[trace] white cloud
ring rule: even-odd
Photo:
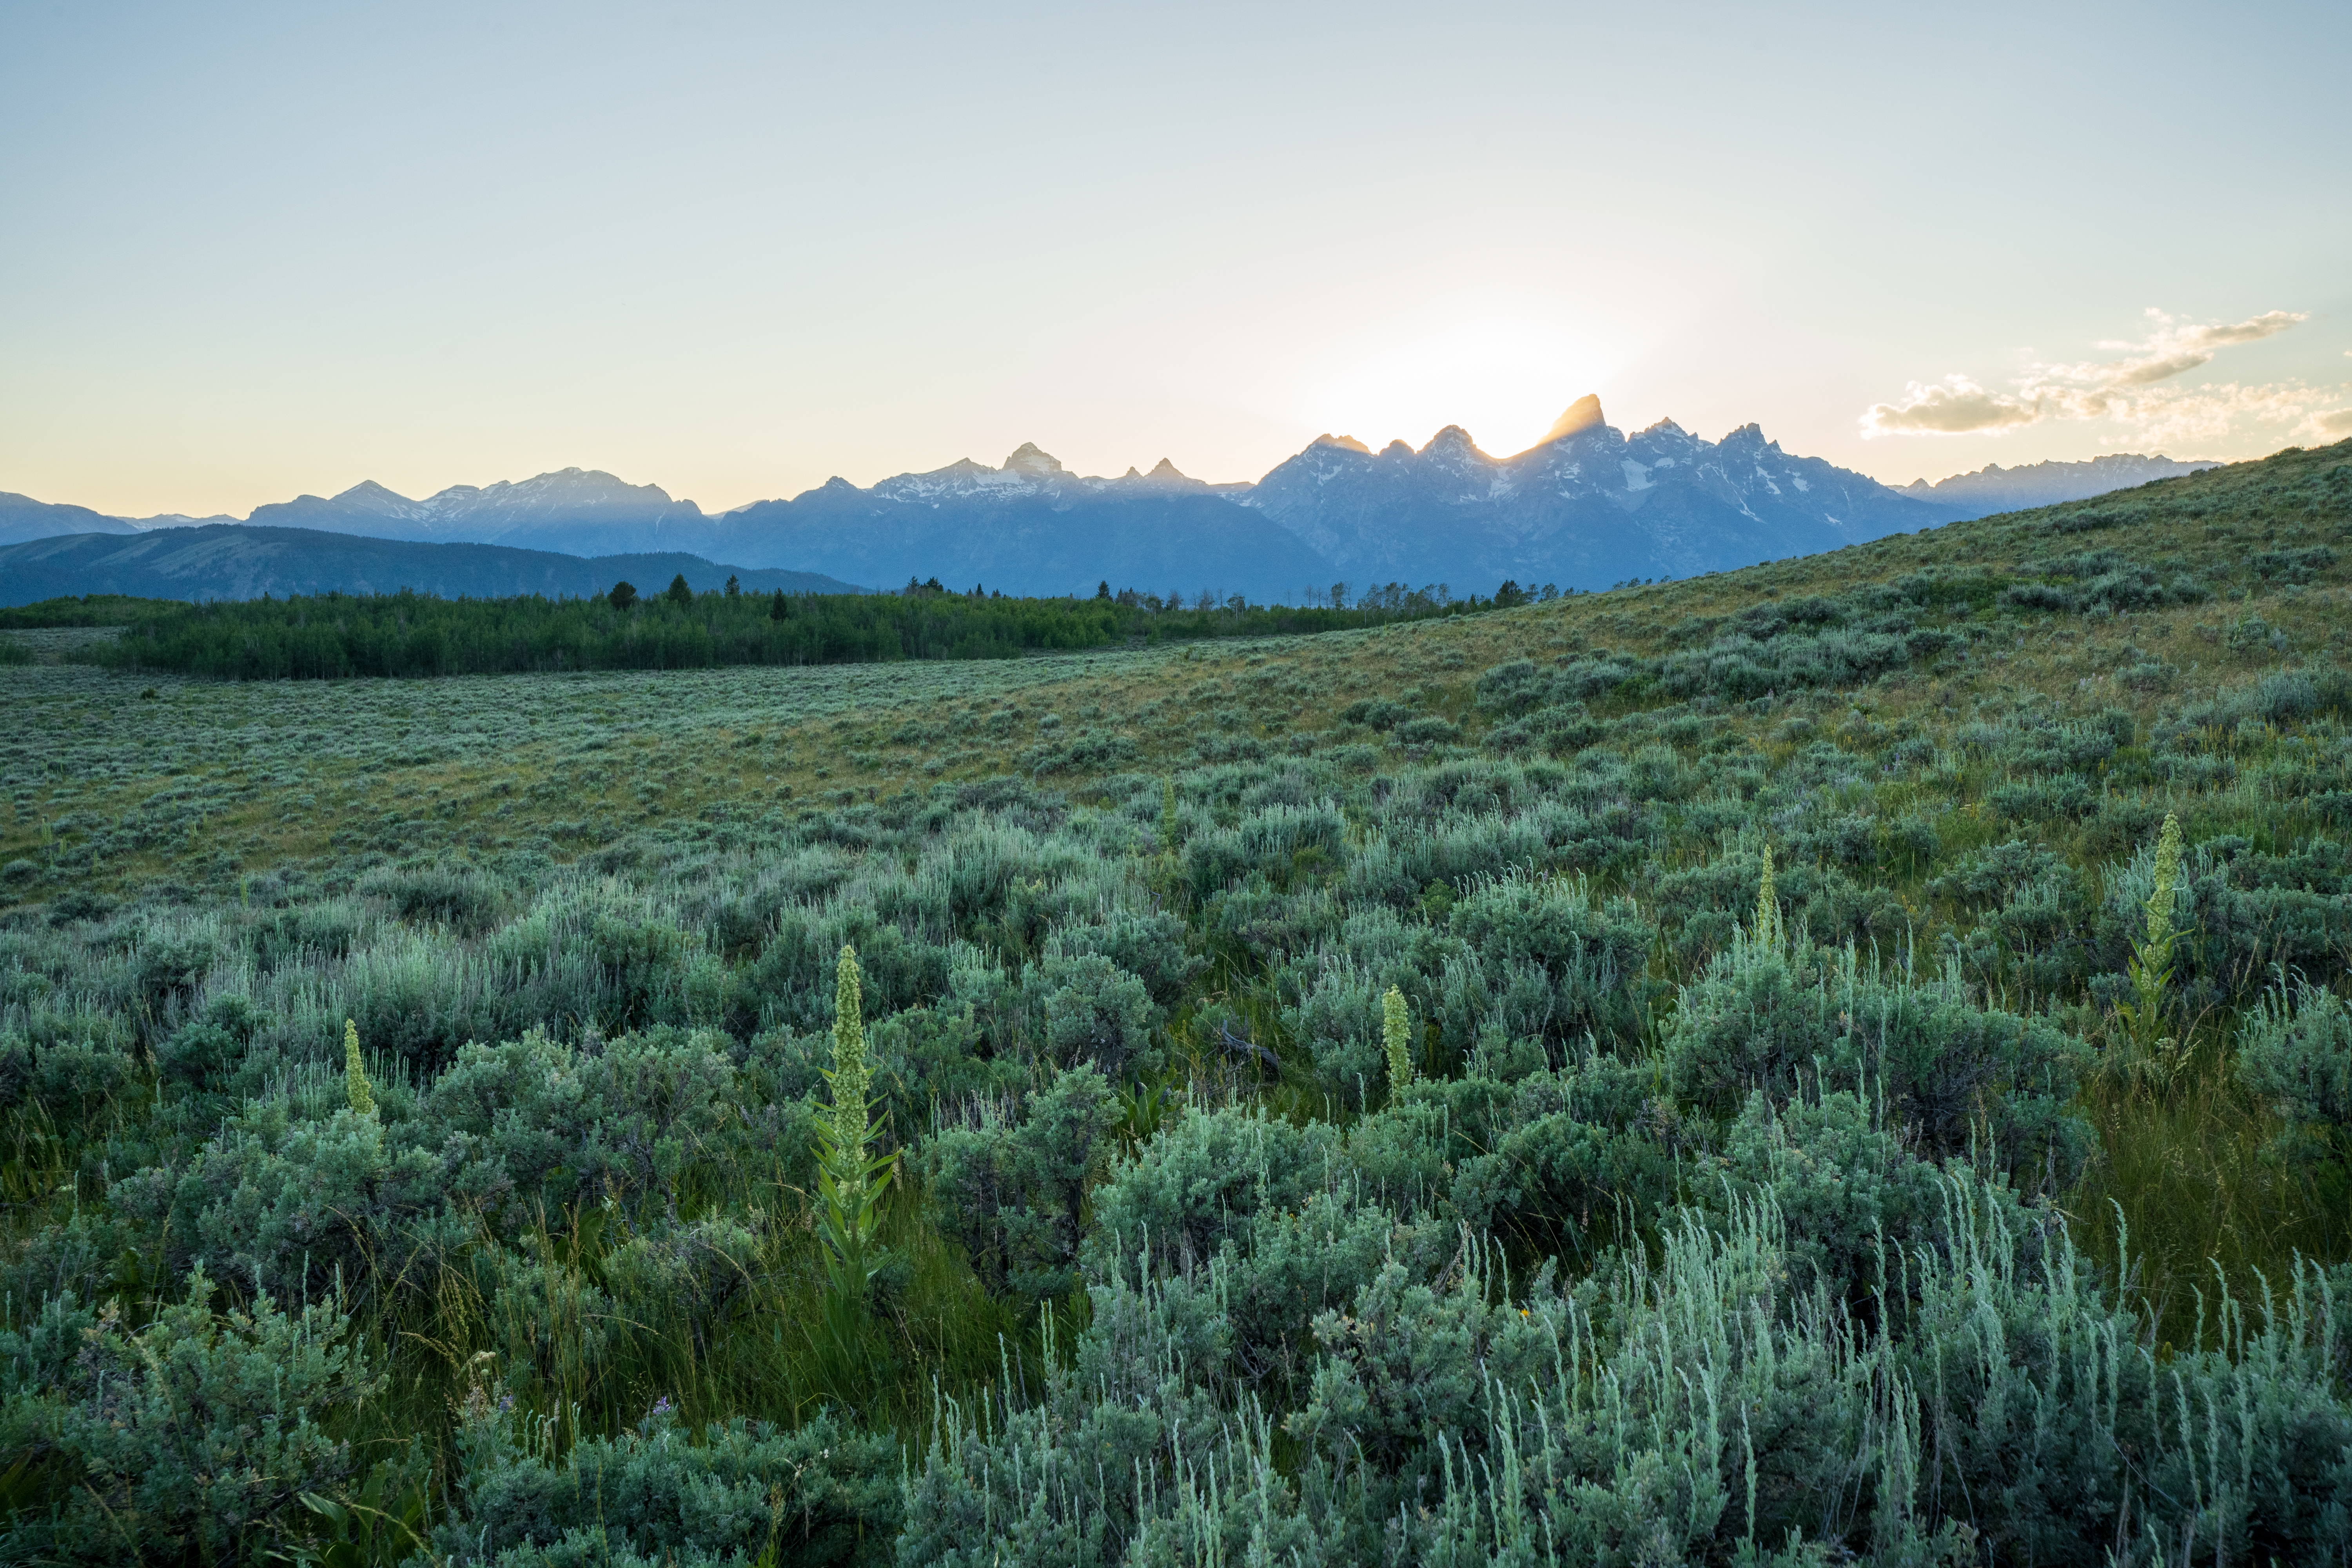
[[[2220,349],[2273,337],[2308,318],[2306,314],[2274,310],[2234,323],[2189,323],[2152,309],[2145,313],[2151,323],[2150,336],[2137,342],[2108,342],[2100,347],[2126,351],[2130,357],[2111,363],[2042,367],[2049,375],[2096,386],[2116,388],[2153,384],[2209,363]]]
[[[2038,408],[2011,395],[1990,392],[1963,375],[1954,374],[1939,384],[1911,383],[1902,402],[1876,405],[1863,416],[1864,437],[1895,434],[1959,434],[2000,430],[2033,423],[2043,416]]]
[[[2324,413],[2315,414],[2307,423],[2313,437],[2327,443],[2352,437],[2352,406]]]
[[[2163,384],[2208,363],[2223,349],[2274,336],[2308,318],[2305,313],[2273,310],[2235,322],[2189,322],[2150,309],[2146,338],[2099,344],[2125,357],[2068,364],[2035,363],[2007,390],[1989,390],[1964,374],[1951,374],[1939,383],[1911,383],[1903,399],[1874,405],[1860,417],[1863,437],[1995,433],[2053,420],[2109,418],[2137,426],[2142,437],[2162,440],[2223,435],[2235,417],[2277,420],[2302,417],[2315,394],[2299,386],[2203,385],[2192,390]]]

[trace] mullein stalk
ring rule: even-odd
[[[825,1248],[830,1297],[845,1313],[844,1327],[854,1327],[856,1310],[863,1307],[868,1284],[880,1264],[877,1255],[881,1200],[895,1173],[895,1154],[872,1155],[870,1150],[879,1129],[871,1101],[862,1016],[862,979],[853,947],[845,944],[838,961],[834,1066],[825,1075],[832,1099],[830,1112],[818,1131],[819,1233]]]
[[[1760,944],[1775,944],[1780,939],[1780,913],[1776,896],[1772,851],[1769,844],[1763,847],[1761,871],[1754,930],[1756,941]]]
[[[1382,997],[1383,1039],[1387,1060],[1391,1101],[1394,1102],[1412,1079],[1414,1070],[1411,1052],[1410,1021],[1405,999],[1399,987],[1391,985]]]
[[[347,1092],[350,1109],[355,1113],[365,1116],[374,1115],[376,1109],[371,1084],[364,1068],[355,1021],[347,1019],[345,1042]]]
[[[2136,999],[2116,1008],[2132,1040],[2145,1052],[2154,1054],[2172,1046],[2170,1039],[2159,1037],[2167,991],[2174,965],[2174,950],[2178,936],[2174,912],[2185,843],[2176,815],[2168,812],[2160,832],[2155,858],[2153,891],[2145,907],[2146,920],[2144,938],[2136,944],[2126,968]]]

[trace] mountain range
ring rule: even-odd
[[[806,573],[727,567],[684,552],[631,553],[593,558],[478,543],[419,543],[260,525],[208,523],[132,534],[90,531],[0,545],[0,605],[21,605],[68,595],[105,594],[205,601],[341,592],[362,594],[409,589],[446,598],[539,595],[580,597],[605,592],[624,579],[648,595],[681,574],[697,591],[720,588],[732,574],[745,592],[843,593],[862,591],[840,580]]]
[[[2005,469],[1996,463],[1973,472],[1956,475],[1932,484],[1922,477],[1897,492],[1912,498],[1959,507],[1968,518],[2086,499],[2126,488],[2196,472],[2220,465],[2210,460],[2177,461],[2160,455],[2110,454],[2082,461],[2051,461]]]
[[[518,482],[453,487],[417,501],[369,480],[331,498],[309,495],[257,508],[247,519],[120,519],[0,492],[0,543],[70,534],[152,535],[163,529],[206,533],[213,555],[109,552],[41,558],[142,573],[223,556],[222,526],[289,534],[215,574],[221,583],[385,583],[550,581],[577,574],[544,564],[455,567],[445,558],[294,544],[292,532],[422,545],[492,545],[574,558],[655,552],[752,570],[780,569],[875,586],[923,577],[1023,594],[1091,593],[1097,583],[1192,596],[1202,591],[1283,601],[1391,582],[1485,595],[1505,580],[1591,589],[1634,578],[1685,576],[1824,550],[1982,513],[2083,496],[2203,466],[2138,458],[1998,469],[1895,489],[1821,459],[1789,455],[1751,423],[1709,443],[1667,419],[1628,436],[1607,423],[1597,397],[1574,403],[1537,446],[1507,458],[1487,455],[1461,426],[1447,426],[1419,449],[1399,440],[1376,452],[1349,436],[1324,435],[1254,483],[1212,484],[1181,474],[1171,462],[1110,478],[1079,476],[1032,444],[993,467],[968,460],[860,488],[837,478],[792,499],[759,501],[721,514],[599,470],[567,468]],[[316,570],[293,563],[299,550],[325,551]]]

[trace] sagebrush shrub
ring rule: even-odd
[[[186,1274],[184,1290],[142,1328],[124,1323],[118,1302],[94,1309],[68,1296],[43,1304],[26,1328],[0,1333],[0,1375],[5,1375],[5,1419],[12,1448],[26,1465],[63,1466],[71,1481],[55,1489],[55,1507],[17,1512],[8,1527],[15,1550],[39,1560],[112,1563],[147,1555],[204,1562],[248,1561],[310,1531],[305,1495],[334,1494],[367,1463],[335,1429],[383,1389],[383,1369],[354,1336],[347,1313],[331,1294],[290,1314],[264,1294],[245,1308],[215,1310],[215,1288],[200,1264]]]
[[[433,1545],[441,1561],[471,1568],[550,1568],[577,1563],[719,1564],[753,1562],[808,1565],[883,1563],[900,1514],[896,1447],[886,1435],[861,1433],[828,1412],[791,1431],[740,1418],[698,1430],[685,1428],[666,1396],[631,1431],[582,1440],[558,1455],[541,1446],[525,1415],[490,1391],[480,1391],[461,1412],[457,1489],[461,1513],[436,1532]]]
[[[1925,980],[1863,960],[1853,949],[1825,951],[1803,942],[1761,943],[1738,936],[1685,992],[1665,1038],[1664,1062],[1679,1092],[1719,1115],[1730,1115],[1753,1089],[1784,1101],[1804,1088],[1819,1094],[1838,1088],[1885,1101],[1888,1115],[1916,1131],[1923,1150],[1937,1157],[1966,1154],[1975,1124],[1989,1132],[2003,1167],[2070,1181],[2087,1147],[2087,1128],[2065,1108],[2090,1059],[2086,1047],[2051,1023],[1979,1006],[1955,972]]]
[[[1059,1298],[1076,1287],[1082,1208],[1091,1184],[1108,1168],[1120,1107],[1100,1071],[1088,1061],[1055,1074],[1050,1084],[1008,1112],[988,1100],[979,1102],[967,1124],[943,1127],[924,1144],[923,1163],[942,1228],[964,1245],[976,1268],[995,1286],[1031,1299]]]
[[[2242,1025],[2237,1043],[2236,1074],[2248,1089],[2272,1105],[2294,1132],[2325,1149],[2342,1150],[2352,1132],[2352,1008],[2336,993],[2304,980],[2290,984],[2284,978],[2258,1002]]]

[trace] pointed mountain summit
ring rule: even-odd
[[[1480,449],[1467,430],[1457,425],[1449,425],[1437,432],[1417,455],[1425,458],[1436,453],[1463,456],[1487,462],[1495,461]]]
[[[1171,459],[1163,457],[1148,473],[1139,472],[1131,467],[1124,478],[1113,483],[1124,488],[1142,490],[1148,493],[1164,493],[1176,490],[1205,491],[1211,488],[1203,481],[1184,474],[1175,467]]]
[[[374,480],[363,480],[331,498],[334,504],[388,516],[409,517],[417,515],[420,503],[404,497]]]
[[[1018,473],[1042,478],[1061,476],[1066,471],[1059,461],[1032,443],[1025,442],[1004,460],[1001,472]]]
[[[1605,424],[1601,405],[1596,394],[1588,394],[1574,402],[1559,416],[1537,446],[1541,447]]]

